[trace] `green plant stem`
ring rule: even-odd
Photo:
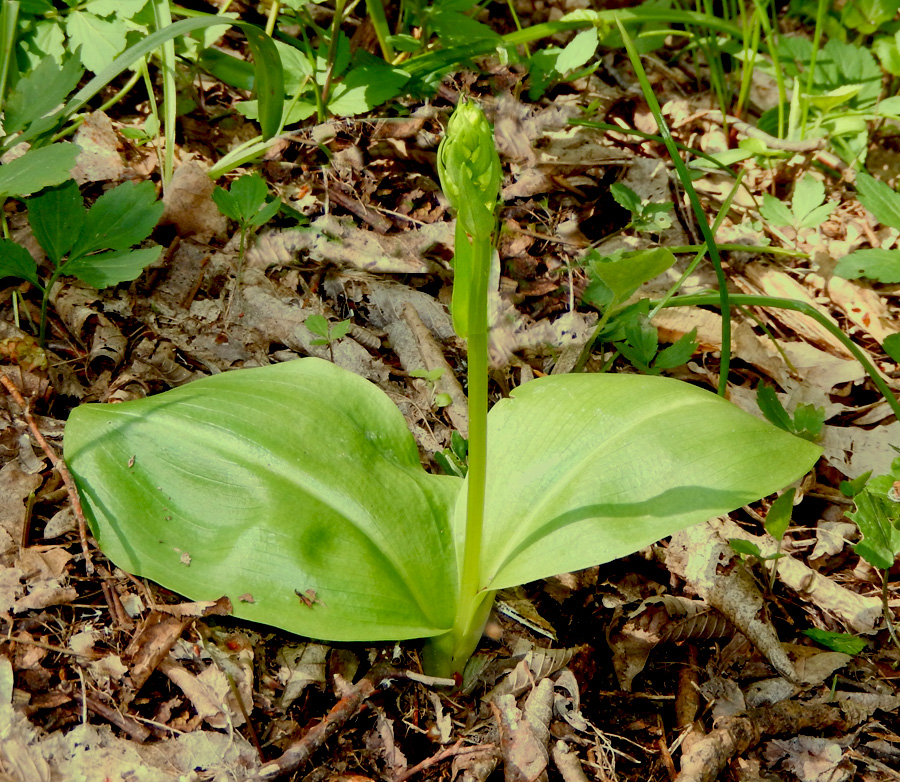
[[[809,254],[796,250],[774,246],[760,245],[727,244],[718,244],[718,250],[726,252],[741,252],[765,254],[776,256],[803,258],[808,258]],[[706,244],[696,244],[698,245],[670,246],[667,248],[674,254],[706,252]]]
[[[174,41],[170,38],[161,43],[159,50],[162,74],[165,148],[162,170],[162,180],[164,192],[168,187],[174,171],[175,132],[176,118],[176,88],[174,75],[175,65],[175,52]],[[171,27],[173,23],[168,0],[153,0],[154,23],[157,31],[161,31]]]
[[[0,113],[3,109],[6,95],[6,85],[10,69],[14,60],[15,45],[17,30],[17,22],[19,10],[19,0],[1,0],[2,4],[0,8]]]
[[[383,3],[383,0],[366,0],[367,10],[381,50],[384,58],[388,63],[393,63],[396,55],[392,45],[388,39],[390,31]]]
[[[801,138],[805,138],[810,105],[808,96],[812,93],[819,48],[823,32],[825,17],[831,4],[829,0],[818,0],[816,17],[811,56],[805,86],[805,96],[801,100],[801,109],[800,130]]]
[[[322,87],[322,98],[318,120],[323,123],[325,119],[325,109],[328,103],[337,49],[337,45],[346,2],[346,0],[335,0],[334,16],[332,22],[331,31],[328,48],[325,78]]]
[[[53,287],[60,274],[59,269],[56,269],[51,275],[43,290],[40,316],[39,333],[39,345],[43,348],[47,347],[46,335],[49,305],[50,296]]]
[[[842,343],[863,367],[878,390],[891,408],[895,416],[900,420],[900,403],[870,360],[856,344],[835,324],[809,304],[791,299],[745,294],[735,294],[730,297],[730,303],[736,306],[755,306],[787,309],[799,312],[812,318]],[[676,297],[665,303],[663,307],[688,306],[720,306],[719,294],[698,294]]]
[[[482,604],[486,601],[489,607],[492,602],[488,593],[482,592],[481,577],[481,556],[487,471],[488,356],[487,302],[492,250],[491,237],[472,237],[472,277],[468,311],[467,360],[469,427],[465,539],[456,623],[452,631],[453,647],[449,672],[459,671],[473,652],[480,638],[487,615]]]
[[[273,1],[270,7],[265,26],[265,31],[267,35],[272,36],[276,25],[277,18],[280,12],[281,6],[280,0],[273,0]]]
[[[727,386],[731,354],[731,326],[729,296],[726,279],[713,233],[709,225],[701,203],[693,187],[689,173],[680,155],[663,116],[657,98],[643,68],[638,51],[621,22],[618,22],[619,29],[646,101],[653,115],[679,177],[692,206],[698,226],[703,235],[716,276],[719,287],[720,305],[725,315],[722,319],[721,340],[722,344],[717,394],[724,397]]]
[[[886,570],[882,570],[882,597],[883,613],[888,631],[891,639],[897,649],[900,649],[900,639],[898,639],[891,615],[891,609],[889,605],[889,572]]]

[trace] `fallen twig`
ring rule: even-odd
[[[23,416],[36,440],[59,474],[65,484],[77,522],[82,551],[84,556],[86,573],[90,575],[94,573],[94,568],[90,555],[87,533],[87,527],[78,492],[73,480],[63,459],[58,456],[41,433],[34,420],[28,405],[19,391],[9,378],[4,375],[0,375],[0,381],[10,395],[22,410]]]

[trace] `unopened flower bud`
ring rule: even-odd
[[[494,142],[493,131],[482,110],[477,104],[462,98],[450,119],[445,136],[438,149],[438,170],[442,188],[451,205],[457,210],[458,218],[468,234],[481,237],[489,237],[494,228],[494,212],[499,196],[501,177],[500,161]]]

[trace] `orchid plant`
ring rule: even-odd
[[[229,595],[235,617],[334,642],[426,638],[424,667],[436,676],[460,671],[478,644],[497,590],[626,556],[682,528],[758,499],[798,479],[816,461],[821,449],[745,413],[710,392],[672,379],[621,374],[548,376],[522,385],[488,411],[488,287],[501,172],[491,128],[478,105],[463,100],[452,116],[438,156],[442,187],[457,214],[453,324],[468,343],[469,436],[467,477],[426,473],[402,414],[383,391],[365,379],[314,357],[221,374],[140,401],[80,406],[72,412],[65,431],[65,455],[98,545],[115,564],[199,601]]]

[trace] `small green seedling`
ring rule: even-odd
[[[467,472],[468,442],[458,431],[454,430],[451,434],[451,446],[434,454],[435,461],[444,474],[464,478]]]
[[[836,203],[825,203],[825,188],[823,182],[807,173],[795,186],[790,206],[769,194],[764,194],[760,215],[773,227],[791,227],[796,231],[805,228],[816,228],[828,218],[836,206]]]
[[[221,213],[239,224],[240,230],[239,265],[243,263],[246,237],[255,229],[265,224],[277,214],[281,205],[280,197],[267,202],[268,188],[259,174],[255,172],[236,179],[228,190],[218,186],[214,189],[212,196]]]
[[[147,238],[161,217],[164,205],[156,199],[155,187],[149,182],[125,183],[104,193],[89,209],[85,208],[78,186],[71,179],[60,186],[48,188],[26,200],[29,222],[36,238],[52,264],[52,270],[46,281],[42,282],[37,264],[25,248],[7,239],[0,239],[0,278],[13,277],[29,281],[43,292],[40,325],[40,343],[45,346],[48,304],[53,287],[58,278],[70,275],[95,288],[104,288],[135,279],[145,267],[157,260],[162,250],[159,246],[137,249],[130,249]]]
[[[854,551],[875,568],[882,572],[882,584],[883,614],[892,641],[900,650],[900,641],[893,626],[892,611],[889,605],[889,573],[900,553],[900,458],[893,460],[890,474],[871,477],[869,473],[852,482],[841,482],[840,490],[855,501],[855,512],[847,514],[857,525],[863,537],[862,541],[854,546]]]
[[[670,346],[660,350],[657,328],[651,323],[648,315],[649,301],[643,300],[636,305],[622,312],[608,326],[613,335],[621,334],[621,339],[611,338],[612,344],[640,373],[648,375],[657,375],[662,372],[685,364],[697,350],[698,344],[696,328],[685,334]]]
[[[432,675],[460,672],[478,644],[498,590],[626,556],[682,528],[758,499],[799,478],[818,459],[820,448],[743,412],[711,392],[672,379],[623,374],[545,376],[516,388],[488,412],[488,290],[501,169],[490,126],[478,106],[463,100],[452,116],[437,158],[442,187],[457,213],[452,320],[468,348],[469,433],[466,478],[426,472],[403,415],[383,390],[361,377],[315,357],[215,375],[142,400],[115,405],[83,405],[72,411],[65,432],[65,455],[97,543],[116,565],[199,600],[230,595],[235,616],[318,638],[345,642],[427,638],[422,661]],[[316,604],[298,604],[296,591],[315,590]],[[191,555],[191,568],[182,565],[183,553]]]
[[[763,555],[758,546],[753,542],[738,538],[729,540],[731,548],[739,554],[753,556],[761,562],[771,561],[772,565],[769,570],[767,587],[769,593],[773,592],[775,579],[777,574],[777,560],[785,556],[781,551],[783,538],[790,524],[796,490],[792,487],[779,496],[771,505],[765,519],[764,526],[766,530],[776,541],[776,551],[769,555]]]
[[[764,416],[772,423],[781,429],[813,442],[817,442],[821,436],[824,425],[825,415],[824,408],[806,404],[797,405],[792,417],[786,410],[772,387],[763,383],[757,388],[757,403]]]
[[[642,200],[635,191],[622,183],[614,183],[610,188],[610,193],[618,204],[630,212],[632,217],[626,228],[631,228],[640,233],[658,233],[672,226],[672,217],[675,205],[671,202],[656,203]]]
[[[160,129],[160,124],[158,116],[150,114],[140,127],[122,127],[120,131],[122,135],[134,142],[136,146],[142,146],[155,143]]]
[[[313,314],[308,317],[304,323],[306,327],[311,333],[319,335],[320,338],[312,340],[310,344],[318,346],[327,345],[333,362],[333,345],[348,334],[352,323],[349,319],[343,320],[333,324],[320,314]]]
[[[211,196],[222,214],[238,223],[240,231],[238,258],[238,265],[233,293],[239,295],[247,236],[274,217],[281,205],[280,197],[267,202],[266,197],[268,193],[267,185],[257,172],[237,178],[231,185],[230,192],[217,185]],[[229,309],[233,298],[229,302]]]
[[[448,393],[435,393],[435,386],[437,382],[443,375],[445,370],[441,367],[431,370],[418,369],[410,372],[410,377],[421,378],[425,380],[432,395],[432,402],[437,407],[446,407],[452,403],[452,399]]]

